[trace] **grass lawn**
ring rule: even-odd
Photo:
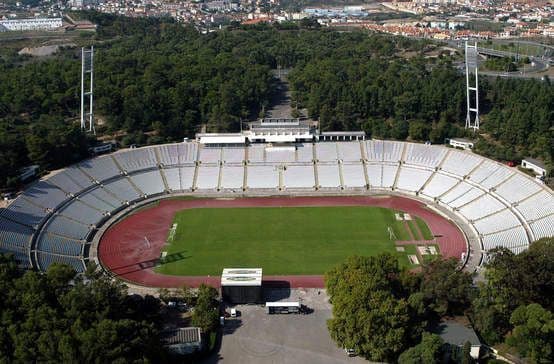
[[[432,240],[434,237],[427,225],[421,218],[417,217],[415,219],[420,231],[423,236],[423,239],[426,240]]]
[[[322,274],[351,255],[375,255],[385,251],[399,256],[401,265],[409,266],[405,253],[396,252],[394,242],[389,239],[388,226],[393,228],[397,239],[403,239],[407,234],[402,223],[395,220],[393,210],[375,207],[263,207],[261,208],[209,208],[189,209],[178,212],[173,220],[177,227],[173,240],[164,247],[168,257],[181,257],[177,260],[165,262],[156,268],[158,273],[177,275],[219,275],[224,267],[262,267],[266,275],[279,275]]]
[[[413,236],[415,240],[421,240],[421,238],[418,230],[414,224],[413,220],[408,220],[407,223],[411,232],[412,232],[412,236]]]

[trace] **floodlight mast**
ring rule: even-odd
[[[467,111],[465,129],[471,128],[475,131],[479,129],[479,102],[478,79],[478,49],[477,42],[473,45],[469,45],[467,41],[465,43],[465,55],[466,77],[466,87]],[[470,85],[470,73],[473,73],[474,77],[474,85]],[[475,107],[472,107],[471,101],[473,92],[474,98],[474,103]],[[471,117],[473,113],[475,116]]]
[[[80,115],[81,129],[91,132],[95,134],[93,103],[93,92],[94,70],[94,48],[92,45],[89,49],[82,47],[81,50],[81,111]],[[88,112],[85,107],[85,100],[88,96]],[[88,91],[84,90],[88,85]],[[89,77],[86,77],[88,73]],[[88,127],[86,126],[88,121]]]

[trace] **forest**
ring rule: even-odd
[[[464,77],[455,69],[450,56],[426,57],[426,52],[437,47],[427,41],[373,34],[363,31],[339,32],[320,28],[311,23],[242,26],[233,24],[223,30],[204,34],[168,19],[128,18],[91,12],[78,14],[98,24],[97,34],[82,37],[82,45],[95,45],[95,103],[98,137],[110,138],[115,134],[122,146],[151,144],[181,140],[192,136],[204,126],[207,131],[239,131],[241,121],[259,118],[269,105],[274,82],[271,70],[277,67],[292,68],[289,78],[293,94],[293,104],[300,110],[307,110],[306,116],[320,120],[322,130],[365,130],[371,137],[444,143],[445,139],[456,136],[472,136],[462,128],[465,120]],[[54,58],[38,59],[22,56],[7,47],[0,52],[0,187],[16,186],[19,168],[37,163],[43,171],[54,170],[88,157],[88,147],[97,142],[93,136],[81,133],[78,126],[80,79],[79,49],[65,47]],[[552,166],[552,127],[554,108],[554,89],[549,81],[498,79],[483,80],[481,84],[482,128],[476,148],[478,152],[502,160],[515,160],[527,156],[539,157]]]
[[[159,296],[130,294],[124,284],[96,270],[96,265],[90,265],[85,274],[76,276],[72,267],[55,263],[45,273],[18,268],[16,261],[11,256],[0,254],[0,288],[2,292],[0,303],[0,362],[5,363],[160,363],[183,362],[183,358],[177,358],[163,347],[163,340],[168,318],[167,305],[163,304],[164,296]],[[217,328],[219,303],[217,290],[211,286],[202,285],[194,292],[184,286],[181,292],[186,294],[186,303],[194,308],[190,320],[192,326],[200,327],[206,341]],[[203,351],[188,359],[197,359],[208,354],[214,348],[207,345]]]
[[[494,347],[504,354],[512,355],[529,363],[551,363],[554,359],[554,301],[551,293],[554,289],[554,238],[546,238],[535,242],[523,253],[516,255],[504,248],[498,248],[492,251],[484,268],[486,280],[474,285],[472,274],[456,269],[457,260],[435,260],[418,273],[401,270],[394,256],[385,254],[374,257],[352,257],[326,274],[326,285],[333,307],[333,318],[327,322],[331,336],[339,346],[355,349],[361,356],[373,361],[397,362],[401,364],[426,363],[474,363],[465,344],[461,350],[453,350],[436,333],[434,329],[441,320],[466,316],[476,330],[482,343]]]

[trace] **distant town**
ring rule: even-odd
[[[539,38],[554,36],[554,6],[549,2],[540,0],[512,1],[501,2],[490,0],[426,0],[371,2],[335,7],[313,5],[309,7],[300,8],[293,2],[284,2],[280,0],[259,1],[241,0],[187,0],[183,1],[135,0],[131,1],[113,0],[90,0],[46,1],[26,0],[19,2],[5,0],[0,2],[0,32],[44,30],[95,30],[95,25],[66,16],[75,10],[90,10],[133,17],[170,17],[179,22],[193,24],[203,32],[215,31],[224,26],[232,24],[283,23],[307,19],[322,27],[356,27],[384,33],[442,40],[477,38],[482,39]]]

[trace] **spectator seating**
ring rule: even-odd
[[[551,190],[515,169],[465,151],[421,144],[378,140],[365,141],[305,143],[296,145],[295,149],[281,149],[262,144],[237,147],[210,147],[193,142],[180,143],[131,149],[87,160],[56,172],[30,186],[5,208],[0,209],[0,252],[13,253],[23,266],[45,269],[55,262],[68,263],[81,273],[85,268],[87,246],[95,229],[116,212],[147,198],[168,193],[200,191],[217,193],[218,189],[229,193],[242,192],[243,187],[250,191],[273,193],[295,189],[307,191],[326,190],[395,191],[420,197],[450,209],[474,229],[479,237],[484,251],[503,246],[517,253],[523,251],[533,240],[554,235],[554,196]]]

